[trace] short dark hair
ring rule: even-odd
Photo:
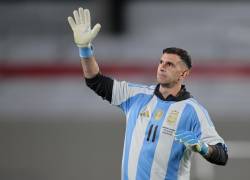
[[[178,55],[183,62],[187,65],[188,69],[191,69],[192,65],[191,61],[191,57],[186,50],[180,48],[172,47],[168,47],[170,48],[163,49],[163,54],[166,53],[170,54],[174,54]]]

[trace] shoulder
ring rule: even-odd
[[[150,94],[154,93],[154,92],[156,85],[149,85],[137,83],[135,83],[124,81],[120,81],[114,80],[114,85],[115,89],[123,89],[124,91],[128,91],[132,93],[136,93],[137,95],[137,93]]]
[[[150,90],[154,90],[156,86],[157,85],[151,85],[141,84],[137,83],[127,82],[128,86],[134,88],[146,89]]]
[[[186,100],[185,100],[187,104],[187,106],[190,110],[191,109],[196,112],[200,112],[207,113],[207,112],[206,108],[195,99],[194,98],[190,98]]]
[[[193,115],[199,117],[197,118],[201,117],[209,115],[208,114],[207,110],[196,100],[193,98],[189,98],[187,99],[179,102],[186,104],[185,105],[184,112],[190,115]]]
[[[192,111],[192,113],[196,116],[199,121],[203,122],[207,122],[210,126],[214,126],[209,114],[206,108],[202,105],[196,100],[193,98],[189,98],[187,101],[187,103],[189,107],[190,111]]]

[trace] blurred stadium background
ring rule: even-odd
[[[63,0],[0,0],[0,180],[57,180],[80,179],[100,179],[113,180],[120,179],[120,165],[122,157],[123,137],[125,126],[124,117],[119,109],[109,105],[85,86],[81,71],[78,54],[78,49],[74,46],[72,33],[66,21],[67,16],[71,15],[73,10],[81,6],[89,8],[92,16],[92,25],[98,22],[102,23],[102,30],[94,42],[95,53],[103,73],[111,76],[117,79],[150,84],[155,83],[155,75],[157,64],[163,48],[171,46],[181,47],[188,50],[192,55],[194,67],[191,77],[186,82],[188,90],[208,109],[218,131],[226,141],[229,147],[229,160],[226,167],[213,166],[195,155],[193,162],[191,179],[197,180],[230,179],[248,179],[250,162],[250,138],[249,134],[250,122],[250,94],[250,5],[249,1],[231,0],[214,1],[202,0],[196,1],[146,0],[122,1],[108,0],[69,1]]]

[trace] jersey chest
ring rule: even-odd
[[[175,133],[178,127],[179,122],[183,111],[184,110],[185,102],[181,101],[180,102],[166,101],[159,100],[157,97],[154,97],[144,106],[138,111],[137,119],[133,122],[135,123],[133,133],[134,138],[138,138],[138,140],[143,138],[144,144],[150,146],[155,143],[157,144],[162,143],[169,141],[173,142]]]

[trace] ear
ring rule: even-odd
[[[190,71],[189,69],[186,70],[181,73],[180,79],[183,80],[189,75]]]
[[[184,76],[185,77],[186,77],[190,74],[190,70],[188,69],[183,72]]]

